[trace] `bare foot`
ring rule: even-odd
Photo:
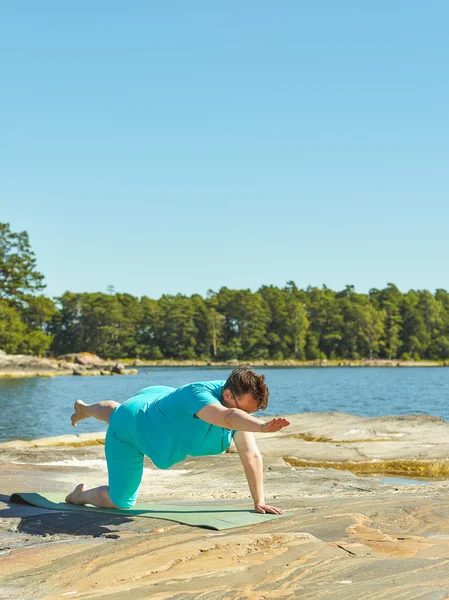
[[[82,483],[78,485],[77,485],[73,492],[70,493],[65,499],[66,502],[80,505],[85,503],[81,500],[81,495],[85,490],[85,485],[86,484]]]
[[[89,406],[83,401],[81,400],[76,400],[74,407],[75,412],[71,415],[71,420],[73,428],[77,425],[78,421],[85,419],[89,417],[90,416],[85,413],[85,407]]]

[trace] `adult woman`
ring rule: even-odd
[[[148,456],[158,468],[166,469],[187,457],[219,454],[227,450],[233,438],[244,468],[256,512],[282,514],[282,510],[265,503],[263,483],[263,462],[252,432],[275,432],[290,424],[285,418],[275,418],[266,423],[250,415],[258,410],[266,408],[269,394],[264,375],[259,376],[249,367],[243,366],[233,370],[226,381],[212,381],[189,384],[177,389],[165,386],[157,386],[146,388],[122,404],[112,401],[104,401],[89,406],[79,399],[75,404],[75,411],[72,417],[72,425],[85,418],[93,417],[109,423],[105,444],[105,452],[108,469],[109,485],[86,490],[84,484],[79,484],[72,493],[67,496],[66,502],[77,504],[88,504],[108,508],[129,508],[135,504],[143,471],[144,455]]]

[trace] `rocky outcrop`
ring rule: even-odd
[[[66,354],[54,359],[25,355],[9,355],[0,350],[0,377],[50,377],[60,375],[99,375],[122,374],[135,374],[139,371],[135,369],[126,369],[123,364],[115,361],[104,361],[100,357],[86,352],[74,354]]]
[[[71,374],[73,365],[61,364],[57,359],[42,358],[34,356],[24,355],[9,355],[2,351],[0,352],[0,377],[16,377],[39,376],[53,376],[57,374]]]
[[[73,362],[85,366],[97,366],[103,363],[102,359],[98,356],[94,354],[87,352],[83,352],[79,353],[75,353],[62,355],[58,357],[58,361],[64,361]]]

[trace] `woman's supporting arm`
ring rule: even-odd
[[[256,512],[262,513],[283,514],[282,510],[273,506],[266,505],[264,494],[263,471],[263,461],[252,432],[237,431],[234,436],[234,441],[244,468]]]

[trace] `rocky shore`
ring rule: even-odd
[[[220,532],[190,527],[166,521],[120,515],[56,512],[7,502],[10,494],[16,491],[68,491],[82,480],[89,486],[107,483],[103,449],[104,434],[79,434],[42,440],[9,442],[0,446],[1,491],[0,500],[0,597],[49,600],[64,598],[193,599],[278,598],[408,600],[416,597],[428,600],[449,598],[449,578],[447,564],[449,553],[449,423],[438,418],[422,416],[364,418],[338,413],[317,413],[291,416],[292,426],[278,433],[256,436],[264,458],[267,501],[289,510],[285,517],[258,525]],[[190,458],[166,471],[157,470],[147,460],[139,500],[187,503],[252,506],[239,457],[232,447],[228,453],[214,457]],[[397,479],[397,475],[424,479],[414,481]]]

